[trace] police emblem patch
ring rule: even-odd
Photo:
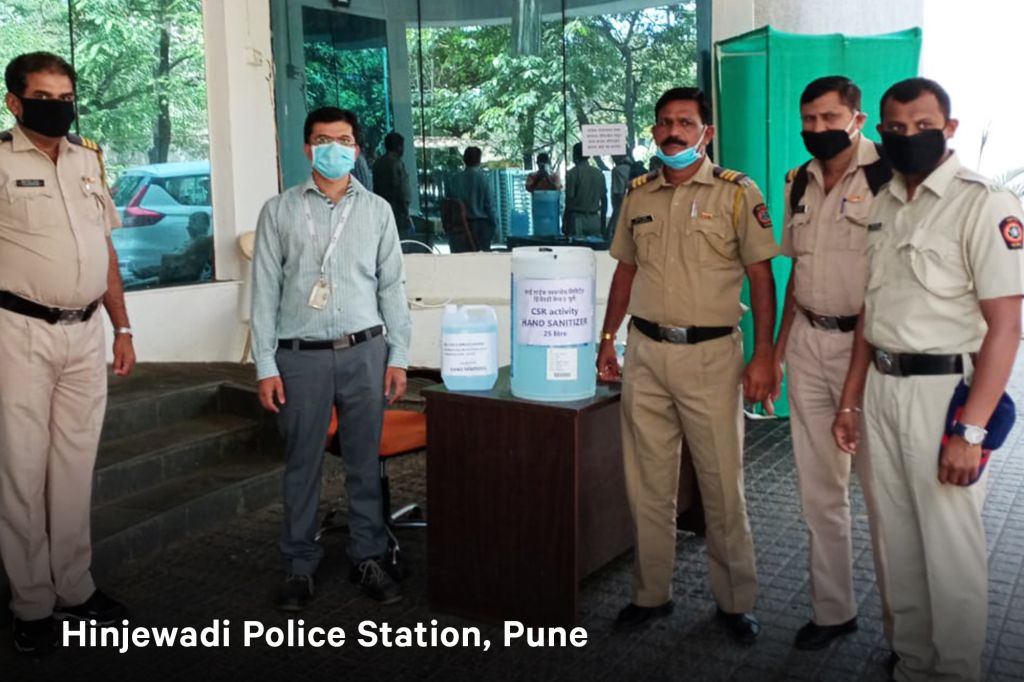
[[[1013,250],[1018,250],[1024,248],[1024,228],[1020,219],[1014,216],[1008,216],[1000,222],[999,227],[1002,237],[1008,249]]]
[[[753,209],[753,215],[762,228],[767,229],[772,228],[772,224],[768,209],[764,203],[758,203]]]

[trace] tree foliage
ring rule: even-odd
[[[201,0],[71,0],[76,68],[79,76],[78,93],[79,126],[82,133],[103,143],[111,168],[179,159],[207,158],[208,154],[208,131]],[[0,6],[0,59],[5,64],[19,53],[45,49],[71,59],[71,38],[68,31],[68,2],[64,0],[5,0]],[[9,114],[3,127],[11,124]]]
[[[560,21],[545,23],[539,56],[515,56],[510,51],[510,26],[432,27],[407,32],[413,90],[423,89],[424,106],[413,100],[416,130],[434,138],[457,138],[482,142],[497,155],[517,165],[540,151],[550,151],[556,164],[566,156],[565,138],[570,146],[579,139],[579,126],[588,123],[626,123],[628,148],[648,139],[655,100],[668,87],[695,84],[697,55],[695,7],[692,2],[617,14],[574,17],[563,27]],[[563,84],[563,35],[567,59]],[[422,43],[422,80],[418,61]]]

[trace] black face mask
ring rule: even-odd
[[[26,128],[44,136],[58,138],[67,135],[76,116],[74,102],[54,99],[36,99],[19,97],[22,107],[22,115],[19,123]]]
[[[940,162],[946,150],[946,141],[941,129],[931,129],[912,135],[903,135],[891,132],[882,132],[881,136],[884,149],[894,169],[905,175],[919,175],[933,170]]]
[[[841,152],[851,146],[852,142],[849,134],[844,130],[827,130],[819,132],[813,132],[805,131],[801,133],[805,146],[810,154],[819,160],[826,161],[833,158]]]

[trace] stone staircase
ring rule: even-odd
[[[92,510],[93,572],[101,582],[105,574],[130,562],[150,556],[178,541],[280,500],[283,462],[274,418],[259,406],[250,366],[226,364],[170,364],[139,365],[130,378],[109,377],[110,388],[103,430],[95,468]],[[8,593],[5,574],[0,570],[0,611],[5,611]]]
[[[121,390],[116,390],[118,379],[113,380],[94,476],[92,523],[94,571],[99,575],[123,563],[151,555],[172,543],[280,499],[280,481],[283,468],[274,421],[260,409],[254,387],[230,380],[230,371],[223,376],[196,368],[165,366],[167,373],[150,383],[135,377]]]

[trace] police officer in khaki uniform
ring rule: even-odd
[[[791,431],[804,520],[810,533],[810,582],[813,616],[797,633],[795,646],[807,650],[821,649],[837,637],[857,630],[857,599],[854,591],[849,488],[852,458],[836,448],[831,427],[848,368],[854,330],[863,301],[868,213],[875,194],[891,177],[891,169],[872,142],[861,134],[866,117],[861,111],[861,91],[845,76],[827,76],[811,82],[801,94],[800,108],[805,146],[814,158],[787,174],[785,190],[785,224],[781,251],[794,260],[776,350],[776,367],[788,362]],[[884,589],[885,563],[879,548],[878,515],[867,453],[862,453],[854,460],[866,504],[882,598],[885,633],[890,635],[891,619]]]
[[[120,223],[105,183],[100,151],[95,143],[67,134],[75,116],[75,74],[70,64],[50,53],[30,53],[15,58],[6,68],[6,105],[18,122],[12,130],[0,133],[0,552],[11,589],[15,647],[22,653],[37,655],[54,648],[56,636],[54,617],[119,623],[127,611],[96,588],[91,577],[90,504],[93,469],[106,403],[106,376],[103,323],[96,311],[102,301],[115,328],[114,371],[121,376],[130,373],[135,359],[115,251],[110,240],[110,229]]]
[[[866,447],[870,454],[888,572],[888,592],[893,614],[893,647],[897,658],[893,676],[898,680],[979,680],[987,617],[987,548],[981,514],[987,481],[977,479],[986,427],[1008,381],[1021,336],[1021,249],[1024,244],[1020,202],[1012,194],[966,168],[946,145],[957,129],[947,93],[934,81],[916,77],[893,85],[882,98],[880,134],[896,174],[874,202],[868,224],[868,274],[864,310],[833,431],[839,446],[848,452],[856,450],[862,396]],[[965,378],[970,385],[969,396],[955,424],[946,430],[946,416],[954,389]]]
[[[666,168],[635,180],[624,202],[610,253],[620,262],[613,277],[598,360],[599,377],[608,381],[619,374],[613,338],[627,311],[632,314],[622,395],[623,450],[627,492],[635,527],[635,576],[632,602],[617,616],[616,629],[635,629],[672,611],[671,581],[675,556],[676,502],[682,438],[690,448],[704,502],[711,588],[718,605],[718,614],[735,640],[749,644],[761,629],[752,614],[756,589],[754,551],[745,506],[742,464],[743,428],[742,398],[766,401],[774,387],[772,344],[776,296],[769,262],[778,252],[761,192],[742,174],[715,166],[704,153],[713,136],[710,107],[697,88],[674,88],[658,99],[653,134]],[[742,314],[740,290],[745,275],[750,278],[756,340],[754,358],[744,371],[742,341],[737,325]]]

